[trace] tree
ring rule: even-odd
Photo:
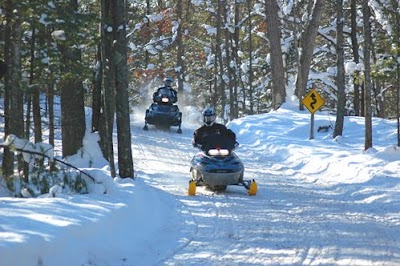
[[[100,138],[100,143],[104,157],[108,160],[112,177],[116,177],[116,173],[114,161],[113,134],[113,126],[115,110],[115,88],[114,61],[112,56],[113,36],[113,20],[112,16],[113,12],[112,0],[102,0],[101,5],[101,46],[102,86],[102,108],[103,112],[101,113],[99,130]]]
[[[238,0],[235,0],[234,19],[234,26],[233,39],[231,43],[232,59],[235,64],[231,67],[232,71],[232,87],[233,85],[232,92],[230,95],[232,97],[230,101],[231,105],[231,118],[239,118],[239,105],[238,92],[240,72],[240,68],[238,67],[240,63],[240,58],[238,52],[240,40],[239,39],[240,34],[239,27],[241,9]]]
[[[277,4],[276,0],[265,0],[266,12],[266,21],[268,28],[267,34],[270,46],[271,60],[271,67],[273,87],[272,99],[272,109],[276,110],[285,102],[286,94],[285,86],[286,82],[285,81],[283,63],[281,43],[281,34],[279,28],[279,19],[278,12],[279,8]]]
[[[225,78],[225,67],[223,59],[223,46],[224,44],[222,36],[223,36],[223,28],[225,24],[225,20],[223,18],[226,11],[225,5],[223,1],[218,1],[217,7],[216,22],[217,31],[216,35],[215,52],[215,71],[214,75],[215,79],[215,85],[214,83],[216,93],[220,101],[221,109],[221,113],[225,119],[226,96],[225,91],[226,87]]]
[[[351,42],[353,55],[353,59],[356,64],[358,64],[360,59],[359,58],[359,47],[357,35],[358,31],[357,22],[357,0],[351,0]],[[359,75],[360,75],[359,71],[355,71],[353,79],[354,93],[354,97],[353,102],[355,114],[356,116],[360,115],[360,88],[361,88],[359,80]]]
[[[337,0],[336,3],[337,15],[336,19],[337,27],[336,50],[337,56],[337,71],[336,75],[337,95],[337,108],[336,121],[333,136],[334,137],[341,135],[343,131],[344,117],[346,114],[345,103],[346,105],[345,84],[344,56],[344,47],[343,29],[344,25],[343,8],[343,0]]]
[[[100,127],[100,119],[102,107],[103,106],[102,99],[102,59],[101,54],[102,50],[100,44],[97,45],[96,64],[93,71],[92,82],[93,86],[92,95],[92,120],[91,131],[94,132],[98,132]]]
[[[371,90],[371,78],[370,74],[371,70],[371,50],[370,52],[372,42],[371,35],[370,18],[371,14],[370,8],[368,4],[368,0],[364,0],[362,9],[363,17],[364,41],[364,67],[365,65],[364,74],[365,78],[364,87],[364,95],[365,117],[365,142],[364,149],[366,150],[372,147],[372,125]]]
[[[58,10],[60,16],[67,16],[71,18],[76,17],[70,20],[71,25],[59,25],[64,30],[53,33],[53,37],[57,42],[58,48],[61,54],[62,60],[61,70],[63,74],[60,81],[61,95],[61,109],[62,131],[62,152],[64,157],[76,154],[82,146],[86,127],[84,105],[84,90],[82,82],[81,69],[81,51],[76,45],[77,38],[79,38],[76,29],[79,29],[79,19],[75,16],[79,6],[77,0],[71,0],[64,3],[59,3]]]
[[[396,24],[396,32],[395,36],[396,40],[396,55],[397,61],[396,68],[397,76],[396,97],[397,101],[396,106],[397,126],[397,146],[400,146],[400,106],[399,108],[400,100],[400,49],[400,16],[399,12],[396,12],[395,18]],[[392,5],[395,11],[399,9],[399,4],[396,0],[392,0]]]
[[[114,6],[113,4],[112,14],[114,29],[114,41],[113,57],[115,69],[113,72],[115,74],[116,104],[117,135],[118,141],[118,154],[119,176],[123,178],[128,177],[134,178],[131,144],[130,122],[130,118],[129,114],[130,110],[129,106],[128,83],[127,55],[126,22],[125,0],[114,0]]]
[[[183,27],[183,23],[182,0],[178,0],[177,5],[177,25],[176,35],[177,49],[177,69],[178,91],[179,93],[183,93],[183,86],[185,79],[185,71],[184,50],[185,52],[183,41],[183,33],[182,35]]]
[[[251,0],[247,0],[246,2],[247,6],[247,12],[248,20],[247,18],[248,24],[247,28],[248,36],[248,69],[247,74],[246,72],[248,78],[247,83],[247,91],[248,95],[249,109],[248,114],[254,114],[254,87],[253,89],[254,79],[253,59],[254,55],[253,50],[254,49],[253,44],[253,37],[252,33],[253,25],[253,17],[251,16],[252,6],[253,8],[252,2]]]
[[[232,11],[230,11],[225,7],[224,14],[224,22],[225,26],[224,35],[225,43],[224,41],[225,64],[227,69],[226,72],[227,81],[226,81],[228,88],[228,101],[227,105],[229,111],[226,118],[230,120],[234,119],[235,108],[234,103],[234,89],[236,81],[235,72],[235,65],[231,63],[234,57],[232,48],[233,38],[233,33],[231,33],[232,25],[230,18],[231,14],[232,16]]]
[[[6,36],[5,51],[5,63],[7,67],[7,71],[5,77],[5,89],[4,106],[5,122],[4,135],[7,136],[13,134],[22,139],[24,135],[23,102],[23,95],[21,77],[21,39],[22,35],[21,26],[22,21],[20,15],[21,7],[12,0],[8,0],[6,3],[5,8],[7,24],[5,36]],[[14,174],[14,154],[8,148],[4,148],[2,169],[3,167],[3,175],[6,177],[8,188],[11,189],[13,185],[9,178]],[[22,171],[22,160],[19,161],[18,169]],[[19,12],[15,12],[15,10],[19,10]]]
[[[297,76],[296,85],[297,95],[300,101],[300,110],[304,110],[301,100],[305,93],[307,87],[308,79],[309,72],[313,55],[315,41],[318,30],[320,23],[323,10],[324,10],[325,0],[316,0],[312,11],[311,18],[305,32],[302,33],[301,42],[301,51],[299,62],[297,69]],[[308,3],[309,7],[315,1],[309,1]]]

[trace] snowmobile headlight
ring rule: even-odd
[[[220,149],[219,152],[221,156],[228,156],[229,154],[229,150],[225,149]]]
[[[216,149],[210,149],[208,152],[208,153],[210,156],[214,156],[218,155],[218,150]]]
[[[225,156],[229,155],[229,150],[225,149],[210,149],[208,152],[209,155],[212,156]]]
[[[162,100],[162,102],[166,103],[170,101],[169,100],[167,97],[163,97]]]

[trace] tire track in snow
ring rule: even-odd
[[[135,171],[139,171],[148,184],[158,189],[169,192],[174,191],[169,195],[173,196],[180,206],[180,210],[178,210],[185,221],[185,228],[181,229],[184,236],[180,241],[180,245],[173,247],[168,255],[158,260],[159,264],[165,264],[168,259],[187,246],[193,241],[193,236],[198,233],[198,223],[194,215],[181,198],[184,191],[182,187],[176,185],[176,182],[165,182],[170,178],[174,178],[173,176],[167,177],[163,177],[166,171],[170,171],[172,167],[165,167],[160,164],[180,163],[179,162],[185,163],[191,155],[187,152],[183,154],[179,152],[182,148],[178,149],[178,145],[173,139],[177,133],[167,132],[154,129],[154,131],[143,131],[138,127],[133,127],[132,131],[134,136],[133,145],[134,149],[133,156],[135,162],[139,162]],[[156,165],[155,172],[146,170],[155,166]],[[188,178],[186,183],[188,185]]]

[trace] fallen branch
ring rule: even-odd
[[[25,150],[20,148],[13,147],[15,148],[12,148],[19,152],[29,153],[29,154],[41,156],[50,160],[53,160],[57,162],[67,166],[74,169],[90,178],[95,184],[96,182],[96,181],[94,177],[75,166],[56,158],[48,156],[48,155],[38,152],[29,150]],[[0,147],[5,148],[5,147],[9,147],[9,145],[5,145],[0,143]]]

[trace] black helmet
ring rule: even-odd
[[[167,86],[171,87],[173,82],[173,79],[172,78],[168,76],[168,78],[167,76],[164,80],[164,85]]]
[[[215,109],[209,108],[205,108],[202,113],[203,117],[203,121],[206,126],[212,126],[214,123],[216,119],[216,114],[214,110]]]

